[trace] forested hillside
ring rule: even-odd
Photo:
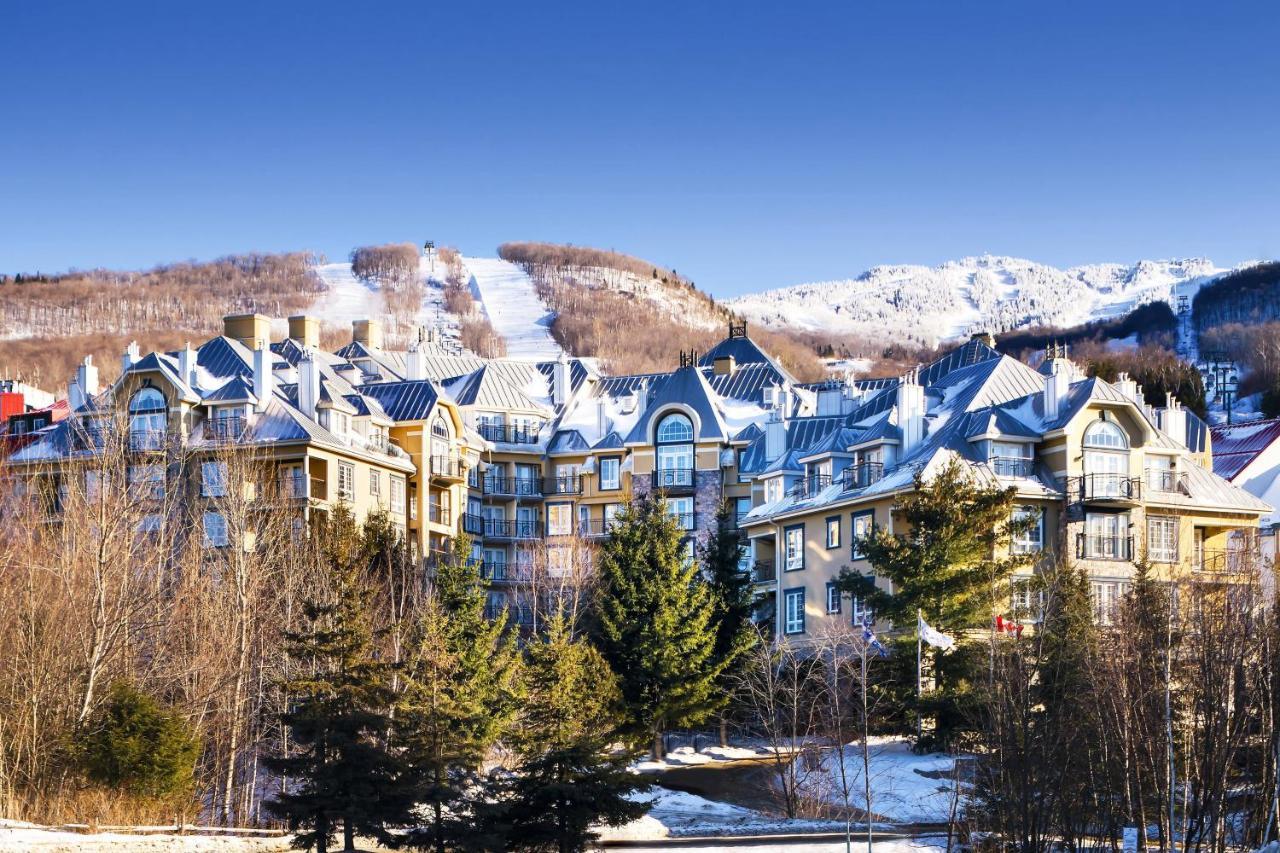
[[[314,270],[316,258],[308,253],[297,253],[232,255],[208,262],[188,262],[162,265],[146,271],[78,270],[56,275],[22,275],[0,277],[0,375],[22,375],[34,384],[53,390],[65,383],[74,366],[86,354],[91,354],[102,369],[104,379],[110,379],[118,367],[119,355],[130,340],[137,339],[144,350],[178,348],[186,339],[198,339],[219,333],[224,314],[257,311],[280,318],[306,309],[324,288]]]

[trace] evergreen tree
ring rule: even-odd
[[[563,614],[551,618],[545,640],[535,641],[527,648],[526,677],[527,695],[514,742],[522,759],[513,773],[494,775],[489,788],[496,804],[486,810],[487,842],[508,850],[572,852],[585,850],[597,837],[591,826],[601,823],[617,826],[642,816],[648,807],[626,796],[649,785],[626,767],[629,755],[607,752],[624,721],[618,680],[600,653],[584,640],[573,640]]]
[[[305,602],[306,628],[286,634],[286,652],[298,671],[282,683],[291,708],[282,716],[296,749],[268,759],[267,766],[295,784],[267,803],[269,810],[286,821],[299,847],[327,851],[340,822],[343,832],[344,851],[353,851],[356,833],[391,843],[386,827],[406,820],[406,802],[401,792],[401,766],[385,744],[392,695],[389,686],[390,667],[374,658],[367,613],[367,594],[359,578],[357,565],[338,565],[337,591],[333,600]],[[339,524],[323,533],[322,549],[331,561],[359,560],[358,537],[338,518]]]
[[[886,619],[902,631],[895,639],[886,693],[896,725],[906,728],[916,715],[935,717],[938,737],[944,742],[973,718],[972,687],[985,670],[986,655],[981,644],[965,641],[965,632],[990,627],[992,617],[1009,601],[1007,579],[1017,568],[1030,564],[1031,555],[1007,554],[1011,535],[1033,523],[1033,519],[1013,520],[1016,490],[982,486],[972,481],[967,467],[954,459],[926,481],[923,472],[916,473],[913,489],[899,498],[893,509],[897,534],[879,526],[858,544],[872,569],[867,575],[845,568],[837,579],[842,592],[863,598],[880,619]],[[916,696],[915,626],[918,612],[934,627],[958,638],[957,647],[935,659],[936,689],[918,702]],[[886,578],[894,585],[892,594],[875,587],[874,578]]]
[[[428,810],[428,825],[410,832],[407,840],[414,846],[442,851],[467,843],[473,832],[467,793],[486,754],[510,723],[518,696],[518,656],[514,634],[507,629],[505,618],[489,622],[483,614],[486,596],[477,565],[470,558],[470,544],[466,536],[456,537],[451,555],[439,564],[410,648],[403,695],[398,710],[396,726],[413,782],[413,799]]]
[[[700,724],[718,707],[719,699],[718,679],[724,667],[716,657],[711,588],[700,578],[697,563],[686,559],[680,528],[667,511],[664,499],[634,501],[618,515],[612,534],[601,547],[598,562],[600,586],[593,619],[596,644],[612,668],[621,677],[621,690],[628,709],[630,735],[651,738],[655,757],[663,754],[662,733],[668,727]]]
[[[118,681],[112,686],[104,704],[89,721],[78,745],[83,766],[92,780],[106,786],[121,789],[135,796],[162,799],[190,794],[194,783],[194,768],[200,754],[200,743],[186,720],[173,710],[165,707],[127,681]]]
[[[703,573],[712,590],[712,622],[715,632],[714,657],[721,670],[719,681],[721,707],[720,730],[721,746],[727,745],[727,718],[723,711],[730,702],[742,668],[750,659],[750,653],[759,641],[759,634],[753,623],[754,603],[753,581],[750,572],[742,571],[739,562],[743,552],[742,536],[735,523],[735,515],[729,503],[724,501],[718,510],[716,529],[702,550]]]

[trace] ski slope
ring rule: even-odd
[[[480,302],[494,329],[505,341],[508,358],[525,361],[549,361],[559,358],[561,349],[551,335],[550,324],[554,316],[540,300],[530,277],[515,264],[496,258],[468,258],[462,260],[470,277],[470,286],[476,299]]]
[[[309,310],[324,323],[342,328],[350,328],[352,321],[369,318],[382,318],[388,332],[392,331],[392,326],[380,285],[375,281],[363,282],[352,273],[351,263],[320,264],[315,270],[327,289]],[[419,263],[419,272],[423,286],[423,300],[413,317],[399,317],[401,337],[411,335],[413,330],[402,325],[438,328],[446,338],[456,339],[458,334],[457,318],[446,312],[443,306],[443,288],[434,276],[429,259],[423,257]]]

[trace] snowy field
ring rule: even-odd
[[[383,317],[387,309],[378,283],[361,282],[352,272],[351,263],[332,263],[317,266],[315,270],[327,288],[308,311],[326,324],[349,330],[353,320]],[[443,310],[443,289],[436,277],[444,268],[437,262],[433,276],[429,260],[424,257],[419,260],[419,272],[424,288],[424,299],[417,313],[410,321],[414,325],[433,327],[440,323],[449,336],[456,336],[457,319]]]
[[[21,850],[36,853],[73,853],[77,851],[102,851],[106,853],[163,853],[168,850],[177,853],[272,853],[290,849],[287,837],[252,838],[165,834],[145,835],[104,832],[89,834],[47,829],[15,821],[0,821],[0,853],[16,853]]]
[[[462,258],[470,278],[473,295],[479,301],[495,330],[505,340],[508,358],[525,361],[549,361],[557,359],[561,351],[549,332],[553,316],[539,298],[533,282],[528,275],[515,264],[496,258],[468,258]]]

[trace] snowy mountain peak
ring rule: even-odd
[[[983,255],[949,261],[933,267],[921,265],[878,265],[851,279],[801,284],[728,300],[728,307],[755,322],[777,328],[789,327],[830,333],[871,336],[876,340],[911,340],[931,344],[960,337],[979,330],[999,332],[1030,325],[1068,326],[1124,313],[1139,305],[1158,300],[1174,304],[1179,295],[1192,296],[1200,285],[1229,271],[1204,258],[1145,260],[1132,264],[1089,264],[1062,269],[1023,258]]]

